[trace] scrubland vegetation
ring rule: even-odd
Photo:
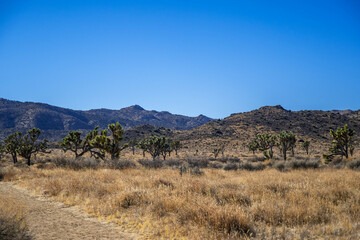
[[[98,135],[96,128],[83,139],[76,132],[70,133],[61,144],[63,151],[58,149],[49,154],[40,151],[36,160],[29,168],[19,163],[11,165],[10,155],[3,159],[0,177],[3,181],[12,181],[39,194],[54,198],[70,206],[79,207],[91,215],[117,223],[124,230],[140,234],[143,239],[303,239],[311,238],[316,239],[357,239],[360,231],[360,171],[360,161],[355,158],[352,139],[353,133],[346,127],[331,132],[334,140],[323,161],[320,156],[315,157],[309,154],[310,140],[299,142],[303,152],[295,156],[296,136],[290,132],[283,132],[278,135],[266,134],[259,134],[245,146],[254,154],[247,157],[235,157],[223,153],[232,150],[221,144],[209,151],[207,157],[197,152],[191,156],[180,142],[160,137],[153,137],[143,140],[138,143],[122,143],[122,129],[119,124],[109,125],[110,137],[105,130]],[[279,148],[279,155],[275,154],[274,148]],[[175,155],[170,153],[176,149]],[[151,156],[148,160],[144,155]]]
[[[26,212],[25,203],[16,201],[9,196],[0,193],[0,239],[5,240],[31,240],[32,238],[30,233],[29,233],[25,219]]]
[[[165,238],[213,239],[254,238],[258,239],[281,238],[291,239],[298,238],[332,238],[355,239],[360,230],[360,172],[345,169],[297,170],[283,172],[273,169],[266,169],[260,172],[242,170],[228,171],[213,169],[202,169],[203,174],[195,174],[185,173],[180,175],[178,170],[168,168],[150,169],[140,167],[120,170],[106,169],[85,169],[78,171],[65,168],[40,169],[32,167],[30,171],[26,169],[13,174],[8,170],[12,180],[18,180],[20,186],[33,190],[40,194],[55,198],[71,206],[77,206],[92,215],[118,223],[122,228],[139,233],[152,239]]]

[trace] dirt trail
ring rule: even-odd
[[[26,219],[30,230],[35,239],[40,240],[63,239],[67,240],[72,239],[124,239],[126,240],[135,239],[139,238],[133,234],[122,232],[120,228],[114,223],[107,223],[90,217],[78,210],[64,205],[56,201],[50,199],[32,196],[30,194],[27,190],[20,188],[9,182],[0,182],[0,194],[6,194],[12,197],[17,201],[25,202],[28,213]]]

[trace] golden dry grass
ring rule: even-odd
[[[7,240],[7,239],[16,240],[23,240],[32,239],[28,231],[27,225],[25,219],[26,212],[25,203],[17,201],[9,196],[0,193],[0,239]]]
[[[180,175],[177,170],[165,169],[155,170],[143,169],[113,170],[106,169],[75,171],[66,169],[37,169],[32,167],[30,171],[25,170],[11,178],[18,180],[21,186],[55,198],[69,205],[78,207],[95,216],[108,219],[117,223],[126,230],[140,233],[144,239],[225,239],[242,238],[271,239],[302,239],[306,238],[323,239],[357,239],[360,232],[360,172],[343,169],[304,170],[284,172],[271,169],[258,172],[213,170],[208,168],[202,176]]]

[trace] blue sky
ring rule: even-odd
[[[357,0],[299,1],[263,1],[163,0],[81,1],[71,0],[32,1],[0,0],[0,97],[13,100],[43,102],[58,106],[82,110],[97,108],[117,109],[135,104],[139,104],[146,109],[164,110],[179,114],[194,116],[203,114],[216,118],[223,118],[232,113],[248,111],[266,105],[281,105],[290,110],[315,109],[360,109],[360,4]]]

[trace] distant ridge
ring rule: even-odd
[[[25,102],[13,101],[0,98],[0,128],[1,132],[0,137],[14,131],[24,131],[33,127],[42,129],[46,137],[57,138],[63,136],[65,132],[72,130],[89,130],[97,126],[101,128],[106,128],[109,123],[118,122],[126,129],[141,125],[150,125],[167,128],[175,130],[187,130],[199,126],[212,120],[212,119],[203,115],[196,117],[191,117],[169,113],[164,111],[160,112],[154,110],[150,111],[146,110],[139,105],[135,105],[118,110],[102,109],[94,109],[86,111],[75,110],[53,106],[43,103]]]
[[[316,142],[330,142],[331,140],[329,133],[330,129],[336,129],[347,124],[357,132],[355,138],[359,140],[360,132],[360,110],[355,111],[347,110],[341,110],[323,111],[315,110],[293,111],[287,110],[278,104],[277,106],[265,106],[255,110],[248,112],[232,114],[228,117],[221,120],[215,120],[192,129],[179,133],[179,138],[183,140],[203,140],[208,139],[212,141],[218,142],[222,140],[226,142],[239,141],[244,143],[254,138],[257,133],[279,133],[285,130],[292,131],[297,135],[298,139],[310,139]]]

